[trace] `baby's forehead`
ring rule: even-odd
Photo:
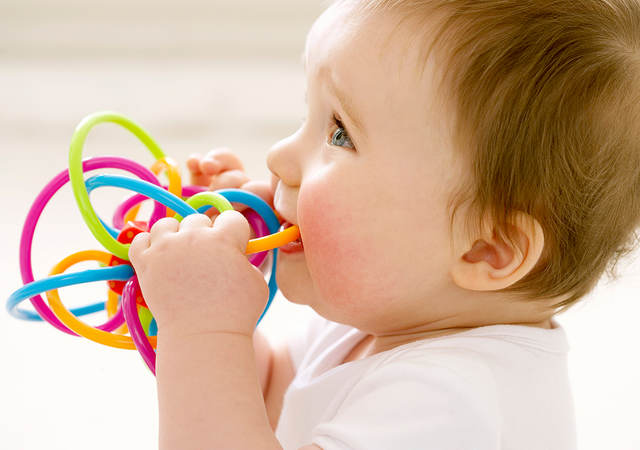
[[[363,73],[359,74],[366,77],[369,72],[386,72],[385,77],[392,81],[402,77],[412,76],[416,73],[415,68],[419,52],[406,27],[396,27],[396,20],[387,14],[378,14],[366,17],[360,17],[357,12],[352,12],[338,8],[328,8],[313,24],[306,38],[304,61],[307,73],[321,75],[325,67],[330,66],[352,72],[359,68]],[[401,80],[405,85],[407,80]]]
[[[356,58],[366,60],[370,63],[390,62],[394,59],[408,62],[411,56],[418,57],[412,50],[417,50],[414,33],[410,24],[395,14],[388,13],[362,14],[358,11],[338,7],[334,5],[323,12],[313,24],[307,36],[305,47],[306,58],[313,57],[320,59],[329,57],[336,58],[341,55],[352,59]]]
[[[433,105],[436,99],[435,82],[437,66],[433,54],[425,61],[424,42],[416,37],[415,29],[417,25],[406,19],[390,13],[381,13],[365,16],[354,10],[332,5],[313,24],[307,36],[304,57],[308,79],[323,79],[329,71],[353,93],[354,98],[374,96],[391,109],[402,109],[408,101],[421,101]]]

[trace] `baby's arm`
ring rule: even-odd
[[[286,343],[280,343],[271,351],[271,367],[270,376],[267,385],[268,387],[265,396],[265,406],[270,424],[274,432],[278,424],[282,408],[284,394],[291,383],[295,375],[295,370]]]
[[[240,188],[250,191],[264,199],[269,205],[273,206],[273,195],[270,190],[270,185],[264,182],[252,181],[246,176],[242,162],[230,149],[222,147],[212,150],[204,156],[193,154],[187,160],[191,183],[207,187],[211,190],[234,188]],[[282,398],[294,375],[294,370],[285,345],[279,345],[274,351],[266,338],[260,331],[256,330],[253,337],[256,365],[270,424],[275,431],[282,406]],[[214,207],[208,215],[214,219],[218,214]],[[240,210],[244,209],[244,205],[233,204],[234,208]]]
[[[255,354],[256,365],[262,388],[263,396],[268,417],[271,428],[275,431],[277,426],[282,408],[284,394],[295,376],[295,370],[286,343],[277,343],[273,349],[268,340],[260,330],[256,330],[253,339]]]
[[[275,432],[281,412],[284,394],[294,378],[295,372],[287,346],[282,344],[273,348],[264,334],[259,330],[255,330],[252,340],[254,365],[261,390],[263,404],[270,428]],[[219,149],[211,152],[203,158],[198,155],[192,155],[187,163],[191,176],[191,183],[207,186],[211,190],[230,188],[241,188],[252,192],[262,198],[273,208],[273,196],[270,184],[263,182],[251,182],[242,171],[242,165],[238,158],[228,149]],[[229,392],[216,392],[217,388],[211,388],[195,396],[189,405],[198,410],[198,404],[216,403],[211,399],[205,399],[208,395],[218,398],[224,404],[223,397]],[[219,361],[211,360],[206,363],[211,366],[203,371],[213,376],[218,368]],[[241,370],[242,376],[236,377],[234,382],[241,384],[240,379],[251,375],[252,370],[247,366],[245,370]],[[214,219],[219,214],[213,209],[207,214]],[[184,364],[192,359],[182,351],[182,358],[186,358]],[[167,392],[163,398],[172,398],[176,393]],[[241,211],[244,205],[233,204],[234,208]],[[176,383],[166,382],[162,386],[172,386]],[[243,359],[240,350],[237,352],[239,361]],[[166,358],[172,358],[168,348]],[[169,407],[169,402],[165,400],[165,409]],[[237,392],[240,397],[244,392]],[[209,344],[201,342],[205,346]]]
[[[256,329],[253,336],[253,343],[255,354],[256,367],[258,372],[261,388],[266,405],[267,392],[269,388],[270,381],[273,368],[273,352],[270,344],[268,340],[260,330]]]

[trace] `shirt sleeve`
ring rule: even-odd
[[[318,337],[329,322],[329,321],[312,310],[307,325],[303,328],[294,333],[292,337],[287,340],[287,344],[290,356],[296,372],[312,344]]]
[[[316,426],[312,434],[312,442],[324,450],[353,449],[372,450],[381,449],[492,450],[500,448],[500,424],[495,390],[492,377],[487,378],[487,372],[476,377],[477,371],[465,373],[444,366],[408,360],[391,362],[379,367],[359,381],[345,399],[333,418]]]

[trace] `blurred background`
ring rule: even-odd
[[[0,9],[0,187],[5,210],[0,219],[0,284],[4,300],[22,284],[18,264],[18,247],[23,221],[32,202],[45,183],[67,167],[68,146],[75,127],[86,115],[103,110],[115,110],[138,122],[185,171],[186,156],[226,145],[239,153],[251,178],[267,179],[266,150],[279,140],[295,132],[304,114],[304,78],[301,60],[306,34],[316,17],[326,8],[329,0],[205,0],[159,1],[1,0]],[[111,348],[60,332],[44,322],[22,322],[4,312],[0,316],[0,449],[66,449],[157,448],[157,403],[155,380],[136,352]],[[620,265],[621,278],[611,284],[604,279],[592,294],[572,310],[557,318],[566,329],[571,347],[569,369],[574,392],[580,449],[640,449],[638,427],[640,397],[639,316],[640,267],[635,254]],[[35,234],[33,252],[35,279],[44,278],[56,262],[75,251],[102,248],[86,228],[67,184],[46,207]],[[82,156],[119,155],[150,166],[154,159],[133,135],[113,124],[102,124],[91,130]],[[289,303],[279,294],[259,327],[275,342],[302,330],[312,310]],[[64,303],[70,308],[106,299],[106,286],[97,283],[59,290]],[[92,201],[101,217],[110,217],[115,207],[128,195],[116,188],[92,193]],[[105,312],[82,317],[91,326],[105,322]],[[87,263],[74,266],[75,271],[96,266]]]

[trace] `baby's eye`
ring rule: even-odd
[[[355,149],[355,148],[342,122],[338,119],[337,119],[334,114],[333,119],[334,123],[339,127],[335,130],[331,138],[330,144],[340,147],[344,145],[345,140],[349,142],[350,148]],[[334,138],[338,140],[338,143],[334,143]]]

